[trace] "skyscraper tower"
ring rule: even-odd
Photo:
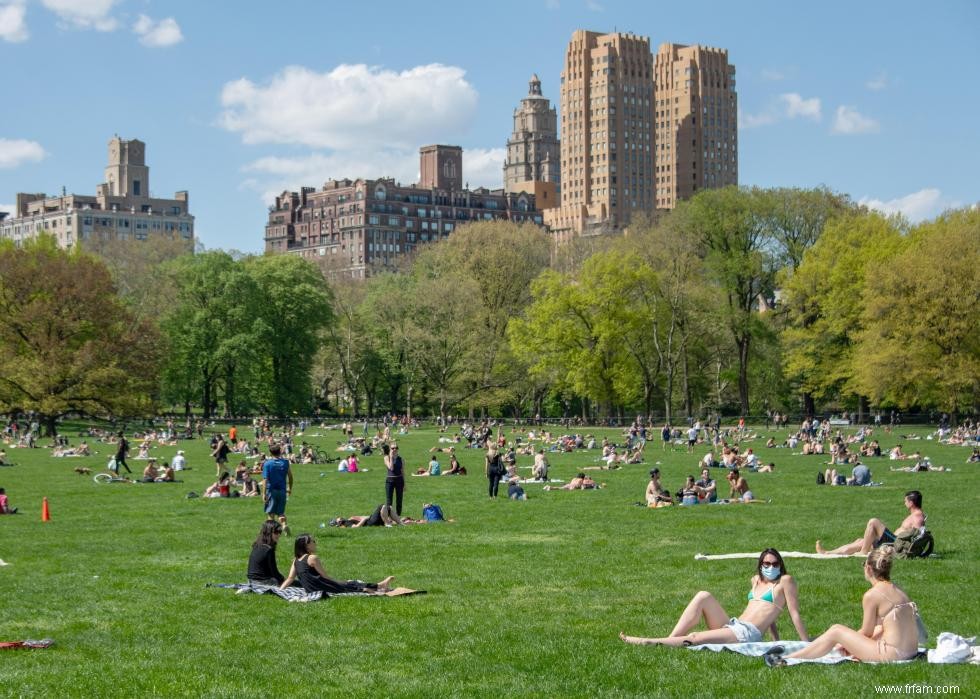
[[[534,194],[538,209],[546,209],[558,205],[558,194],[560,183],[560,147],[557,135],[557,112],[542,94],[540,80],[536,74],[531,77],[528,94],[514,112],[514,122],[513,131],[507,145],[507,156],[503,166],[504,188],[507,192],[526,192]]]
[[[560,241],[579,234],[620,228],[628,222],[635,211],[654,209],[653,132],[653,59],[648,38],[626,33],[601,33],[576,30],[569,43],[561,78],[561,162],[562,186],[560,207],[545,212],[545,220]]]
[[[655,76],[656,208],[673,209],[679,200],[688,198],[701,189],[721,187],[738,184],[737,131],[737,96],[735,90],[735,66],[728,63],[728,52],[724,49],[666,43],[659,46],[655,61]]]

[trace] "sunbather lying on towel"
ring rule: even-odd
[[[776,549],[768,548],[759,555],[756,575],[752,577],[747,606],[739,618],[730,618],[719,602],[707,591],[698,592],[686,608],[669,636],[664,638],[649,638],[629,636],[619,633],[623,642],[640,645],[665,645],[674,647],[705,644],[760,642],[765,632],[769,630],[774,640],[778,640],[777,620],[784,609],[788,609],[790,617],[801,639],[808,640],[807,632],[800,614],[796,582],[787,572],[782,558]],[[705,632],[690,633],[703,618],[708,628]]]
[[[297,579],[307,592],[321,591],[328,594],[357,593],[372,593],[383,594],[389,591],[394,576],[389,576],[377,583],[365,583],[353,580],[341,581],[331,578],[324,569],[316,552],[318,543],[311,534],[301,534],[296,539],[294,545],[295,557],[289,573],[279,588],[286,589]]]
[[[900,588],[890,581],[890,574],[895,548],[884,545],[869,554],[864,565],[864,575],[871,587],[863,597],[863,620],[861,629],[857,631],[840,624],[834,625],[805,648],[785,657],[789,658],[812,659],[822,657],[839,645],[850,655],[859,660],[877,662],[888,662],[912,658],[917,653],[919,638],[919,614],[916,606]],[[772,667],[786,664],[778,645],[765,655],[766,664]]]

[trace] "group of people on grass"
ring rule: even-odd
[[[905,496],[905,505],[909,513],[895,534],[878,519],[868,520],[863,537],[827,552],[818,540],[816,546],[817,552],[846,555],[865,554],[863,574],[870,587],[862,599],[863,617],[861,628],[856,630],[837,623],[811,642],[801,615],[796,581],[789,575],[783,558],[775,548],[767,548],[760,554],[747,596],[747,606],[739,617],[730,617],[715,597],[707,591],[698,592],[684,610],[669,636],[656,638],[620,635],[623,642],[640,645],[687,646],[706,644],[752,643],[761,641],[767,632],[777,642],[780,637],[776,623],[783,611],[787,611],[800,639],[809,642],[805,648],[784,657],[783,647],[775,646],[764,656],[769,666],[785,665],[786,658],[809,659],[821,658],[836,648],[858,660],[884,662],[909,659],[916,655],[924,629],[916,606],[904,591],[890,580],[895,553],[893,545],[898,535],[922,529],[925,523],[920,491],[909,491]],[[693,631],[703,621],[708,630]]]

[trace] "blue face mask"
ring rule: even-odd
[[[779,566],[764,566],[760,569],[762,574],[767,580],[771,581],[775,580],[779,578],[781,574],[781,570]]]

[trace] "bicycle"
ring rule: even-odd
[[[121,476],[117,474],[109,472],[104,472],[93,475],[94,482],[101,484],[106,484],[110,483],[123,482],[130,483],[135,482],[127,477]]]

